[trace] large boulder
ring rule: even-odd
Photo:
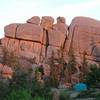
[[[40,23],[40,17],[36,16],[34,16],[26,21],[28,22],[26,23],[29,23],[39,25]]]
[[[72,44],[75,55],[82,58],[84,56],[82,56],[84,53],[85,51],[86,53],[87,56],[86,56],[88,60],[91,60],[100,61],[100,54],[99,56],[100,50],[100,21],[95,20],[87,17],[77,17],[73,19],[71,24],[69,28],[69,36],[67,41],[66,42],[65,46],[65,50],[67,53],[68,55],[68,53]]]
[[[15,38],[17,28],[19,24],[10,24],[4,27],[5,36],[13,38]]]
[[[27,24],[23,24],[19,25],[18,29],[17,27],[16,38],[21,39],[32,41],[39,42],[41,42],[42,38],[43,37],[41,37],[43,33],[43,29],[41,28],[42,27],[34,24],[26,23]]]
[[[57,17],[57,23],[64,23],[65,25],[66,21],[64,17],[63,17]]]
[[[55,46],[61,47],[64,43],[65,39],[67,35],[67,32],[68,28],[67,30],[68,26],[64,24],[59,23],[61,24],[56,24],[53,26],[53,30],[51,29],[48,30],[49,42],[50,45]]]
[[[45,29],[47,29],[52,28],[54,21],[54,19],[50,16],[43,16],[41,20],[41,26]]]

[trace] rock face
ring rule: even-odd
[[[34,41],[41,42],[41,36],[43,33],[43,31],[41,27],[37,25],[28,23],[24,24],[22,24],[18,26],[16,33],[16,38],[25,40]]]
[[[13,52],[19,57],[21,57],[29,59],[33,59],[35,58],[37,63],[42,62],[45,58],[47,59],[51,57],[53,53],[53,56],[56,58],[60,57],[59,56],[59,54],[58,54],[62,47],[63,51],[63,55],[66,62],[67,60],[69,51],[70,51],[72,45],[74,52],[74,54],[77,59],[78,62],[81,62],[84,52],[86,52],[86,56],[89,61],[100,62],[100,21],[95,20],[90,18],[84,17],[77,17],[73,19],[69,27],[66,24],[65,18],[63,17],[58,17],[57,19],[57,23],[54,24],[54,19],[50,16],[43,16],[40,22],[40,18],[38,16],[34,16],[26,21],[28,22],[23,24],[19,23],[10,24],[6,26],[5,26],[4,30],[5,32],[5,36],[1,41],[1,45],[7,48],[9,50],[7,51]],[[0,54],[2,57],[1,52],[2,50],[0,50]]]
[[[91,61],[98,62],[100,62],[100,21],[95,20],[90,18],[84,17],[77,17],[73,19],[71,24],[69,28],[69,35],[67,40],[66,41],[64,49],[66,51],[67,55],[70,49],[71,45],[73,46],[74,52],[77,58],[77,60],[81,60],[82,59],[82,55],[83,55],[85,51],[86,53],[86,58]]]
[[[5,36],[15,38],[16,31],[18,26],[18,24],[11,24],[6,26],[5,26],[4,30],[5,34]]]
[[[62,17],[57,18],[57,22],[56,24],[52,24],[54,23],[54,19],[50,16],[43,16],[40,22],[40,18],[37,16],[33,16],[33,17],[29,19],[25,22],[28,22],[23,24],[21,23],[16,23],[7,25],[4,29],[5,33],[5,37],[1,40],[2,46],[6,47],[7,48],[9,52],[14,52],[15,55],[19,57],[22,57],[28,59],[34,59],[34,57],[37,63],[38,63],[44,59],[46,58],[50,58],[53,51],[56,54],[54,55],[57,59],[58,55],[58,51],[64,43],[66,36],[66,32],[68,31],[68,27],[65,22],[65,19]]]

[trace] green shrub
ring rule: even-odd
[[[19,66],[19,64],[18,57],[13,53],[15,52],[10,52],[6,49],[8,48],[3,48],[4,55],[3,58],[3,62],[1,63],[8,65],[10,67],[14,68]]]
[[[28,89],[23,89],[15,90],[13,89],[9,95],[8,95],[6,100],[33,100],[31,95],[30,91],[26,90]]]
[[[89,90],[80,92],[78,96],[75,98],[97,98],[94,100],[100,100],[99,97],[100,99],[100,95],[99,91],[98,91],[95,89],[91,89]]]
[[[96,100],[100,100],[100,93],[96,98]]]
[[[91,88],[99,87],[100,89],[100,67],[98,67],[95,65],[91,65],[90,70],[90,71],[86,73],[85,78],[84,76],[85,80],[84,78],[86,84],[87,84],[89,88],[93,87]]]
[[[30,86],[28,85],[32,85],[30,84],[32,83],[28,84],[28,78],[29,74],[25,71],[19,67],[17,67],[15,71],[11,80],[10,81],[10,86],[12,89],[16,89],[27,88]]]
[[[49,87],[41,86],[41,85],[37,80],[33,79],[32,91],[31,89],[32,92],[32,96],[36,96],[43,97],[47,100],[47,99],[50,100],[51,100],[52,96],[52,95],[51,91]]]
[[[60,100],[70,100],[70,95],[69,95],[67,90],[64,90],[60,92]]]
[[[9,94],[10,90],[9,85],[9,81],[8,80],[1,77],[0,78],[0,100],[6,100],[5,97]]]
[[[89,98],[93,97],[93,94],[91,94],[91,91],[87,90],[88,91],[84,91],[80,92],[80,94],[75,98]]]
[[[44,98],[43,97],[37,96],[36,96],[35,96],[33,100],[49,100]]]

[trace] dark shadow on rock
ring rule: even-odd
[[[95,62],[96,61],[99,65],[100,63],[100,44],[99,43],[95,43],[93,39],[91,41],[92,48],[91,52],[91,56],[93,56]]]

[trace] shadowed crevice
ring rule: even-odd
[[[49,41],[48,30],[47,29],[43,29],[44,31],[45,36],[46,34],[46,38],[45,51],[45,57],[47,57],[47,50],[49,45]]]

